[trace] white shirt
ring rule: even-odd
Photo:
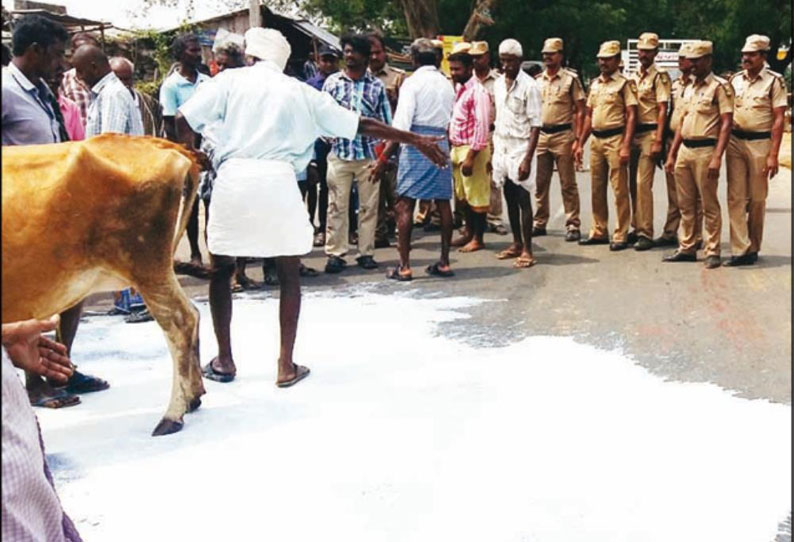
[[[243,158],[289,162],[297,173],[305,169],[312,158],[315,140],[322,137],[354,138],[358,130],[359,115],[338,105],[333,98],[296,79],[284,75],[275,64],[269,61],[260,61],[252,66],[224,71],[198,87],[194,95],[178,109],[194,131],[203,133],[209,126],[217,143],[216,158],[218,165],[231,158]]]
[[[100,134],[111,132],[132,135],[145,135],[140,111],[130,90],[119,80],[112,70],[91,88],[92,101],[87,112],[85,134],[87,138]]]
[[[449,125],[455,100],[455,93],[452,85],[440,71],[434,66],[422,66],[403,82],[396,111],[391,126],[408,132],[413,125],[441,128],[446,130]]]
[[[494,84],[494,98],[496,110],[495,129],[495,137],[529,139],[531,127],[541,127],[542,99],[539,83],[520,69],[517,76],[512,85],[508,90],[505,74],[501,75]]]

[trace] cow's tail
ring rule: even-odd
[[[179,242],[184,234],[198,193],[200,168],[196,159],[190,156],[191,166],[186,175],[184,182],[183,195],[178,222],[173,244],[173,249],[175,253]]]

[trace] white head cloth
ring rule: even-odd
[[[268,60],[273,62],[283,70],[286,67],[288,59],[291,53],[291,48],[285,37],[277,30],[268,28],[254,27],[245,32],[245,44],[246,42],[245,54],[251,56],[264,60]]]
[[[502,41],[500,45],[498,50],[499,54],[512,55],[518,57],[523,57],[523,50],[521,44],[517,40],[513,39],[507,39]]]

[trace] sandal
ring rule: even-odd
[[[45,408],[56,409],[75,406],[81,403],[80,397],[62,390],[61,392],[54,396],[42,397],[31,403],[32,406]]]
[[[222,383],[228,383],[234,380],[236,373],[224,373],[216,371],[212,366],[214,359],[211,361],[202,368],[202,375],[207,379]]]
[[[521,248],[516,248],[511,246],[503,250],[496,255],[497,259],[502,260],[508,259],[515,258],[521,255]]]
[[[410,271],[407,273],[402,273],[402,266],[398,266],[390,269],[386,276],[387,279],[391,279],[403,282],[412,281],[412,274]]]
[[[300,266],[299,271],[299,275],[302,277],[314,277],[318,276],[318,272],[315,269],[308,267],[301,263]]]
[[[536,264],[536,260],[532,257],[520,256],[515,261],[513,265],[514,268],[528,268],[533,266]]]
[[[441,269],[441,264],[442,263],[438,262],[434,264],[427,267],[426,270],[427,273],[432,276],[436,276],[444,278],[448,278],[453,276],[456,274],[450,269],[445,270]]]
[[[109,383],[99,378],[81,373],[75,370],[69,380],[65,388],[66,391],[73,394],[82,394],[100,391],[110,388]]]
[[[310,368],[300,365],[296,365],[296,373],[294,377],[286,381],[280,382],[276,382],[276,386],[280,388],[285,388],[290,387],[309,376],[310,372]]]

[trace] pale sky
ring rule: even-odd
[[[154,28],[159,29],[168,28],[178,25],[185,19],[187,0],[165,0],[177,7],[152,6],[144,17],[141,8],[147,3],[142,0],[59,0],[48,3],[63,5],[67,7],[67,14],[91,19],[108,21],[121,28]],[[207,18],[247,6],[247,0],[194,0],[194,20]],[[2,5],[8,10],[12,10],[14,6],[14,0],[2,0]]]

